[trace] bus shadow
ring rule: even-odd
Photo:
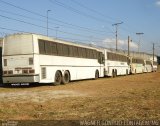
[[[103,78],[101,78],[101,77],[97,79],[91,78],[93,79],[87,79],[79,80],[75,80],[71,81],[67,84],[54,85],[53,83],[36,83],[22,84],[3,84],[2,80],[1,82],[0,80],[0,88],[33,88],[40,87],[55,86],[63,86],[67,85],[71,84],[69,85],[78,84],[79,82],[84,83],[82,82],[92,81],[104,79],[114,78],[113,77],[109,77],[107,76]]]
[[[135,74],[122,75],[114,77],[107,76],[98,78],[99,79],[93,79],[95,78],[90,79],[76,80],[74,80],[70,82],[67,84],[54,85],[53,83],[36,83],[22,84],[3,84],[1,80],[0,81],[0,88],[33,88],[40,87],[55,86],[64,86],[70,84],[71,85],[76,84],[80,82],[83,83],[83,82],[92,81],[106,79],[110,79],[108,80],[112,79],[125,77],[135,75],[139,75],[137,74],[139,73]]]

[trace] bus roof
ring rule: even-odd
[[[84,43],[76,42],[75,44],[75,42],[63,40],[58,38],[59,39],[48,36],[46,36],[41,34],[33,33],[29,33],[25,32],[27,33],[17,33],[6,35],[5,37],[13,36],[28,35],[36,36],[38,39],[46,40],[50,41],[54,41],[59,43],[71,45],[81,47],[92,49],[100,51],[102,51],[102,48],[94,46],[94,45]]]

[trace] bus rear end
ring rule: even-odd
[[[3,46],[3,58],[2,56],[3,64],[3,83],[28,83],[39,82],[39,77],[36,73],[34,62],[34,46],[32,34],[13,34],[15,35],[10,35],[5,37],[4,39]]]

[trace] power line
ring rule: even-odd
[[[2,15],[0,15],[0,17],[6,18],[7,19],[16,21],[30,25],[35,26],[41,28],[46,29],[46,27],[35,24],[21,20],[9,17]],[[60,31],[59,29],[59,32],[66,34],[72,35],[75,36],[79,36],[89,38],[91,37],[89,36],[79,34],[75,34],[75,33]],[[57,29],[47,28],[54,31]],[[94,39],[98,39],[98,40],[101,38],[94,37]]]
[[[70,6],[60,2],[56,0],[54,0],[54,2],[51,0],[49,0],[53,5],[54,3],[66,9],[78,14],[91,19],[101,22],[105,22],[106,24],[106,22],[111,23],[111,22],[101,19],[98,18],[83,12],[76,9]]]
[[[102,20],[100,19],[87,14],[76,9],[70,6],[60,2],[56,0],[54,0],[54,3],[58,5],[71,11],[79,14],[89,18],[95,19],[96,18],[96,20],[99,19],[97,20],[103,22],[107,23],[105,22],[111,23],[113,23],[114,20],[113,19],[111,19],[111,17],[107,17],[109,18],[112,20],[113,20],[112,22],[110,21]],[[92,12],[97,13],[97,14],[103,16],[101,17],[106,18],[106,16],[103,14],[93,9],[89,8],[86,6],[82,4],[81,3],[74,0],[70,0],[74,3],[75,3],[80,6]],[[128,32],[132,32],[128,30],[122,27],[123,30]],[[52,3],[53,3],[53,0],[48,0]],[[108,29],[111,31],[112,31],[109,27]],[[133,31],[132,34],[134,33]]]
[[[114,20],[115,23],[114,19],[108,16],[109,19],[113,21],[112,22],[107,20],[102,20],[100,19],[87,14],[80,11],[70,6],[60,2],[56,0],[54,0],[55,4],[56,4],[63,7],[64,8],[65,8],[73,12],[77,13],[86,17],[88,17],[94,19],[96,18],[96,21],[98,19],[98,21],[105,22],[107,22],[111,24],[112,24]],[[74,0],[69,0],[76,4],[88,10],[101,16],[104,18],[107,18],[107,16],[93,9],[89,8],[86,6],[82,4],[81,3]],[[128,32],[130,33],[132,32],[127,29],[122,27],[123,30]],[[53,0],[49,0],[49,1],[53,3]],[[109,27],[108,29],[111,31],[112,31]],[[133,31],[132,34],[134,33]]]
[[[0,11],[9,14],[15,15],[20,17],[22,17],[27,19],[35,20],[35,21],[41,21],[41,22],[45,22],[46,23],[46,21],[40,19],[37,19],[37,18],[32,18],[32,17],[24,16],[25,15],[17,14],[17,13],[13,13],[13,12],[5,11],[5,10],[0,9]],[[102,35],[102,36],[107,34],[103,34],[103,33],[101,33],[102,31],[87,30],[87,29],[78,29],[82,31],[89,32],[89,33],[94,33],[95,34],[95,33],[98,33],[98,35]],[[63,26],[63,27],[66,27],[71,29],[75,29],[74,27],[69,27],[69,26],[61,25],[61,24],[57,24],[57,23],[50,22],[50,21],[48,23],[56,25],[55,24],[59,26]],[[111,31],[110,33],[112,33]],[[77,29],[76,30],[77,30]],[[104,31],[103,32],[104,32]]]
[[[76,25],[62,21],[54,18],[50,18],[49,21],[53,20],[51,21],[62,23],[60,24],[55,23],[51,22],[54,24],[65,27],[66,25],[66,27],[75,28],[81,29],[85,31],[86,29],[86,31],[95,32],[104,33],[108,33],[113,34],[112,30],[110,30],[110,32],[100,30],[89,28]],[[34,12],[32,11],[21,7],[5,1],[4,0],[0,0],[1,3],[8,5],[21,10],[26,11],[24,12],[30,13],[35,15],[46,19],[47,18],[45,14],[45,16],[36,12]],[[132,32],[128,30],[123,28],[123,26],[122,29],[124,29],[126,32],[126,30],[130,33]],[[33,18],[31,19],[36,20],[38,20],[34,18]],[[38,19],[40,21],[43,21],[39,19]],[[27,19],[27,16],[23,16],[26,17]],[[99,15],[101,15],[100,13]],[[20,14],[19,15],[20,17]],[[133,35],[133,32],[132,33]]]
[[[39,26],[39,25],[28,22],[17,19],[9,17],[2,15],[0,15],[0,17],[1,17],[12,20],[16,21],[27,24],[31,25],[42,28],[46,28],[47,27]]]
[[[108,21],[111,23],[115,22],[115,19],[111,18],[113,17],[107,16],[93,9],[88,7],[81,3],[75,0],[69,0],[76,4],[83,8],[84,8],[94,13],[95,13],[104,18],[107,18],[113,21],[113,22]]]
[[[21,32],[29,33],[29,32],[18,30],[12,29],[1,27],[0,28],[0,29],[12,31]]]
[[[15,5],[2,0],[0,0],[0,2],[2,2],[3,3],[11,6],[22,10],[28,12],[39,16],[47,18],[45,17],[47,16],[44,16],[38,13],[25,9],[21,7]]]
[[[61,23],[62,23],[71,27],[73,27],[86,30],[90,31],[101,32],[103,33],[107,31],[97,30],[89,28],[76,25],[74,25],[70,23],[65,22],[54,18],[50,18],[49,20],[55,21]],[[11,6],[24,11],[38,16],[42,17],[46,19],[48,17],[46,16],[45,16],[36,12],[31,11],[27,9],[25,9],[21,7],[15,5],[4,1],[2,0],[0,0],[1,3]],[[110,33],[114,33],[112,32],[107,32]]]

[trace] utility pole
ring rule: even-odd
[[[135,34],[139,36],[138,50],[139,53],[140,51],[140,40],[141,40],[140,36],[144,34],[144,33],[141,32],[140,34],[140,32]]]
[[[130,55],[130,36],[128,36],[128,58]]]
[[[47,10],[47,37],[48,35],[48,13],[52,10]]]
[[[154,61],[155,49],[155,44],[153,42],[153,61]]]
[[[121,23],[116,23],[111,25],[116,27],[116,52],[118,49],[118,26],[124,22],[119,22]]]

